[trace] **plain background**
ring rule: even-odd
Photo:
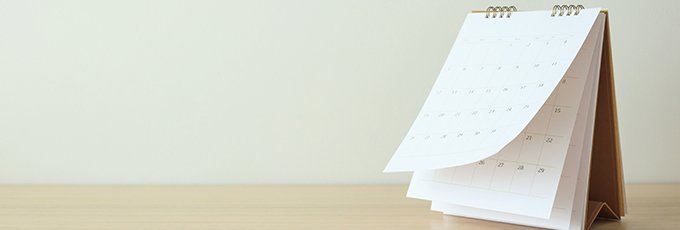
[[[2,1],[0,5],[0,183],[132,183],[136,184],[187,183],[407,183],[409,173],[383,174],[382,170],[410,125],[437,75],[467,12],[494,4],[515,5],[521,10],[544,10],[559,2],[541,1],[374,0],[150,1],[99,1],[77,0],[55,1]],[[680,44],[680,5],[678,1],[612,1],[578,1],[588,7],[608,7],[610,13],[620,128],[626,182],[680,182],[678,145],[680,140]]]

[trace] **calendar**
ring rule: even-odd
[[[411,127],[386,167],[385,172],[414,171],[407,196],[432,201],[432,209],[447,214],[547,228],[564,229],[586,229],[594,218],[588,215],[588,210],[600,205],[595,215],[608,208],[618,218],[624,214],[621,197],[589,205],[589,191],[599,187],[590,186],[591,164],[603,162],[593,153],[602,145],[617,140],[616,130],[609,127],[596,129],[600,123],[611,123],[613,92],[611,81],[602,83],[601,79],[611,76],[611,67],[602,60],[610,61],[608,38],[607,14],[598,8],[586,9],[581,6],[563,5],[548,11],[516,11],[514,7],[489,7],[486,11],[469,13],[431,91]],[[604,173],[620,180],[620,167]],[[618,155],[618,148],[600,153]],[[608,166],[617,162],[604,162]]]

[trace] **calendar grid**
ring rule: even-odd
[[[531,130],[527,127],[526,129],[521,131],[518,137],[526,137],[521,139],[519,149],[513,160],[500,157],[491,157],[473,164],[469,177],[472,178],[466,182],[455,181],[456,175],[465,173],[463,168],[455,168],[451,170],[450,175],[438,175],[439,178],[443,177],[450,178],[444,182],[458,185],[492,189],[500,191],[507,191],[512,192],[518,172],[525,170],[530,170],[534,173],[527,174],[530,178],[528,184],[528,189],[517,193],[526,194],[533,194],[537,193],[534,188],[538,174],[542,174],[549,170],[561,169],[561,165],[553,165],[542,161],[544,154],[550,154],[544,152],[546,145],[551,143],[556,140],[564,141],[565,137],[559,131],[555,132],[552,131],[552,122],[561,111],[566,110],[573,111],[576,107],[570,104],[560,103],[561,96],[560,91],[567,82],[581,78],[574,76],[564,76],[557,85],[547,101],[543,104],[539,110],[548,110],[553,111],[545,119],[545,124],[541,130]],[[492,73],[484,77],[483,81],[486,81],[476,89],[486,89],[485,93],[495,91],[492,89],[511,90],[507,87],[495,87],[492,83],[497,75],[502,75],[499,73]],[[511,165],[513,169],[507,184],[501,189],[493,188],[495,177],[504,175],[505,171],[499,171],[504,167],[510,167]],[[525,144],[536,141],[531,139],[534,137],[542,137],[544,138],[536,150],[532,150],[526,149],[537,156],[523,160],[529,152],[525,152]],[[435,119],[442,119],[452,114],[459,116],[463,114],[462,112],[453,112],[449,110],[442,112],[433,112],[436,116],[427,113],[423,114],[426,118]],[[485,169],[490,172],[490,176],[483,181],[474,186],[468,183],[475,182],[475,178],[482,177]],[[435,90],[435,95],[441,95],[446,91],[450,91],[455,94],[465,91],[462,89]],[[475,111],[470,114],[476,115],[478,111],[495,111],[494,109],[484,108],[470,108],[466,111]],[[501,94],[497,94],[491,101],[492,104],[502,99]],[[518,84],[515,89],[524,90],[528,84]],[[543,85],[542,81],[532,81],[532,84],[542,87]],[[447,131],[443,130],[441,137],[447,137],[451,131]],[[477,97],[474,104],[480,104],[482,97]],[[500,63],[496,69],[501,70],[503,66],[508,66]],[[507,101],[513,101],[517,99],[518,95],[512,95],[515,96]],[[500,85],[506,85],[509,79],[505,79]],[[462,71],[466,71],[468,66],[459,67]],[[521,64],[512,64],[518,67],[514,69],[521,69]],[[536,59],[526,63],[537,63]],[[553,66],[557,65],[556,61],[550,62]],[[471,94],[475,93],[475,90],[467,90]],[[543,53],[546,48],[542,48],[539,53]],[[530,76],[532,72],[527,72],[525,76]],[[534,64],[534,67],[539,67],[541,64]],[[545,42],[546,46],[551,42]],[[493,163],[493,165],[487,165],[487,163]],[[524,172],[523,177],[528,176]],[[448,67],[449,71],[454,68]],[[484,60],[488,59],[486,54]],[[480,70],[485,69],[480,66]],[[430,138],[428,135],[424,138]]]

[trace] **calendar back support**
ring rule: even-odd
[[[601,11],[606,14],[598,92],[594,130],[591,163],[589,178],[588,199],[586,215],[585,229],[589,229],[595,219],[600,218],[618,220],[625,215],[625,196],[618,129],[618,125],[614,85],[609,20],[608,11]]]

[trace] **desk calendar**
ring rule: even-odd
[[[607,12],[596,8],[586,10],[583,6],[563,5],[548,11],[516,11],[515,7],[494,7],[468,14],[455,42],[431,91],[407,134],[386,167],[385,172],[414,171],[407,196],[431,201],[433,210],[448,214],[545,228],[566,229],[588,229],[596,217],[618,219],[625,214],[612,69]]]

